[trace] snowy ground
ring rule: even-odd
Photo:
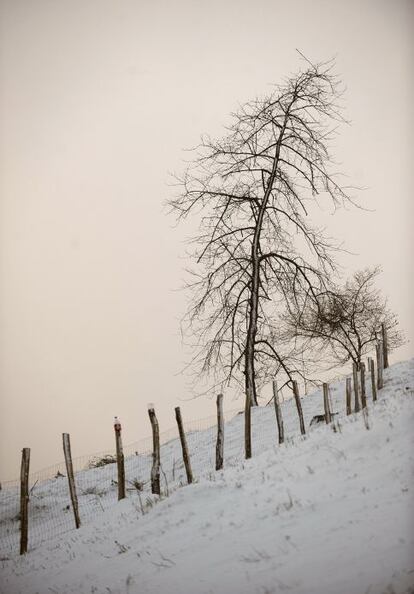
[[[414,458],[414,361],[395,365],[385,372],[385,385],[375,406],[369,399],[368,431],[362,414],[345,416],[343,382],[332,386],[333,407],[339,414],[338,431],[322,425],[312,429],[304,439],[298,435],[298,424],[293,402],[284,403],[283,412],[289,439],[283,447],[277,445],[274,411],[271,407],[253,410],[253,436],[254,458],[246,462],[242,460],[243,416],[237,416],[225,427],[225,470],[215,473],[212,469],[214,457],[214,429],[189,438],[190,445],[197,443],[192,460],[196,484],[177,489],[177,479],[170,487],[171,494],[142,511],[136,494],[118,504],[109,486],[102,489],[103,512],[83,506],[83,527],[52,537],[31,547],[28,554],[22,557],[2,548],[0,592],[6,594],[87,593],[138,594],[266,594],[284,592],[299,594],[398,594],[414,592],[414,511],[413,482]],[[319,391],[302,399],[307,427],[313,415],[322,413],[322,397]],[[85,473],[90,483],[107,484],[109,468]],[[47,505],[56,481],[38,487]],[[179,445],[172,441],[163,448],[177,461]],[[136,471],[132,458],[128,463],[130,472]]]

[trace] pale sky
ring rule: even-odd
[[[337,57],[337,70],[347,87],[345,96],[346,114],[353,124],[342,129],[334,151],[351,183],[368,188],[357,195],[361,205],[374,212],[356,210],[319,216],[330,232],[355,254],[340,257],[347,274],[364,266],[380,264],[384,269],[380,284],[410,341],[414,338],[412,306],[413,189],[413,2],[402,0],[185,1],[105,0],[0,0],[0,185],[1,214],[0,299],[1,481],[19,476],[21,447],[32,447],[32,471],[62,460],[61,432],[70,432],[74,457],[113,447],[112,415],[122,418],[124,444],[150,435],[146,403],[154,402],[162,430],[175,425],[173,406],[181,405],[184,420],[215,414],[215,402],[207,398],[192,400],[187,378],[178,373],[185,362],[178,323],[185,310],[186,295],[178,290],[184,281],[184,243],[190,228],[175,228],[162,203],[171,195],[168,172],[183,170],[184,149],[195,145],[203,132],[221,136],[227,116],[238,104],[264,92],[302,66],[296,47],[314,61]],[[391,361],[413,356],[412,341],[392,356]],[[238,405],[225,397],[225,410]]]

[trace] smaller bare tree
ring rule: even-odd
[[[289,310],[289,330],[292,336],[304,338],[311,340],[318,350],[330,353],[334,365],[342,365],[351,360],[359,365],[364,355],[372,349],[381,336],[381,325],[384,324],[388,334],[388,349],[391,350],[399,346],[404,342],[402,334],[398,328],[398,321],[395,315],[389,310],[386,300],[375,286],[376,277],[382,272],[379,266],[358,271],[347,281],[343,287],[332,286],[308,301],[303,309]]]

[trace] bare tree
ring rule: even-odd
[[[203,136],[184,175],[178,179],[178,193],[169,203],[179,220],[196,213],[200,218],[199,231],[190,243],[195,266],[189,271],[192,277],[188,284],[192,297],[187,316],[188,330],[197,336],[195,362],[198,375],[213,372],[220,382],[235,380],[243,383],[246,397],[251,404],[257,404],[258,387],[277,364],[290,377],[302,368],[295,363],[299,358],[294,348],[279,350],[277,312],[291,301],[301,308],[309,295],[320,292],[324,279],[333,266],[333,246],[320,230],[314,228],[309,222],[308,205],[317,202],[317,195],[322,192],[337,206],[349,199],[332,168],[329,147],[338,122],[342,121],[339,105],[340,93],[339,82],[332,71],[333,62],[314,64],[306,62],[305,69],[279,86],[268,96],[250,101],[233,113],[224,138],[216,140]]]
[[[381,338],[381,324],[387,328],[388,346],[391,350],[403,343],[403,337],[398,328],[398,322],[396,316],[389,310],[386,300],[375,286],[376,277],[382,272],[379,266],[358,271],[342,287],[332,286],[317,296],[316,300],[308,299],[305,308],[290,312],[291,335],[305,338],[312,341],[320,349],[331,353],[334,365],[341,365],[351,361],[359,365],[363,356],[374,348],[376,342]]]

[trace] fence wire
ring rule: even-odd
[[[69,493],[65,462],[64,461],[30,474],[29,481],[30,500],[29,507],[29,550],[52,537],[74,529],[74,518]],[[73,458],[73,463],[81,524],[86,524],[89,520],[112,506],[118,500],[117,469],[115,450],[105,450],[90,455]],[[123,447],[125,462],[125,472],[127,497],[132,497],[141,510],[152,503],[150,478],[152,463],[152,436]],[[20,533],[20,479],[3,483],[0,493],[0,550],[6,554],[19,551]],[[166,495],[187,482],[177,426],[160,433],[161,449],[161,492]],[[215,465],[216,415],[192,421],[184,422],[184,426],[191,457],[197,458],[197,465],[201,464],[204,469],[214,471]],[[224,412],[226,422],[236,415],[238,410]]]
[[[74,529],[75,525],[70,499],[65,463],[61,462],[30,475],[29,530],[29,551],[44,541]],[[114,505],[118,499],[117,470],[114,450],[106,450],[92,455],[73,458],[81,524],[84,525]],[[153,505],[155,496],[151,495],[152,437],[124,446],[125,470],[127,497],[132,499],[137,508],[142,510]],[[215,449],[217,433],[217,416],[213,416],[184,423],[189,452],[195,478],[213,477],[215,472]],[[1,556],[18,554],[20,538],[20,481],[5,482],[0,493],[0,546]],[[187,482],[177,426],[160,433],[161,449],[161,492],[164,497]],[[277,448],[276,424],[272,401],[269,406],[252,408],[252,432],[253,454],[257,455],[270,448]],[[244,416],[239,409],[225,412],[225,422],[232,421],[225,427],[224,450],[225,467],[233,466],[244,460]],[[299,437],[299,423],[294,399],[288,399],[281,403],[286,443]],[[310,425],[313,416],[324,414],[322,388],[301,399],[306,431],[313,430]],[[345,381],[331,385],[329,392],[331,412],[338,415],[338,419],[345,416]],[[372,401],[371,385],[366,384],[367,398]],[[103,464],[107,456],[114,462]]]

